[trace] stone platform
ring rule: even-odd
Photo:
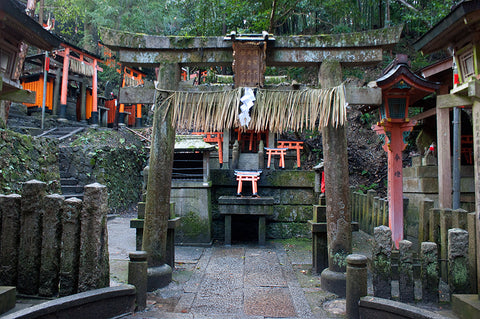
[[[273,197],[247,197],[225,196],[221,196],[218,200],[220,214],[225,216],[225,245],[231,245],[232,231],[232,215],[247,215],[258,216],[258,241],[259,245],[265,245],[266,229],[266,216],[273,214],[273,205],[274,201]]]

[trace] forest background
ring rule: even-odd
[[[89,51],[98,53],[97,41],[103,40],[98,30],[103,27],[132,32],[162,35],[201,36],[220,36],[235,31],[239,33],[261,33],[264,29],[275,35],[304,35],[353,32],[404,24],[402,41],[394,51],[409,54],[414,69],[418,69],[427,65],[439,57],[425,57],[413,50],[411,44],[450,12],[451,8],[461,1],[425,0],[270,0],[263,1],[241,0],[64,0],[39,0],[36,9],[37,16],[44,22],[55,19],[54,32],[68,41]]]

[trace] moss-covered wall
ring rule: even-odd
[[[143,177],[142,172],[147,160],[147,151],[136,137],[130,133],[110,130],[89,130],[70,143],[60,147],[60,164],[63,177],[78,179],[80,184],[85,185],[94,182],[98,182],[107,186],[109,197],[109,207],[114,210],[125,210],[140,201],[141,197]]]
[[[3,194],[18,193],[21,189],[21,183],[29,180],[36,179],[47,183],[47,192],[52,193],[60,191],[60,176],[58,166],[58,146],[56,141],[43,138],[37,138],[8,130],[0,129],[0,192]]]

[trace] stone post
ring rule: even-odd
[[[64,197],[55,193],[54,195],[49,195],[44,198],[44,211],[42,233],[42,240],[41,261],[39,287],[39,295],[51,297],[57,294],[59,283],[61,237],[61,217],[63,210]]]
[[[447,276],[448,271],[447,267],[448,249],[448,231],[452,226],[452,209],[442,209],[440,217],[440,259],[441,257],[440,269],[441,277],[446,283],[448,275]]]
[[[414,301],[414,289],[413,266],[413,255],[412,242],[405,240],[401,240],[399,243],[399,266],[398,264],[399,281],[400,301],[408,303]]]
[[[328,267],[328,247],[327,243],[326,222],[326,207],[322,205],[313,205],[313,219],[311,223],[312,239],[312,269],[313,273],[319,274]]]
[[[424,200],[420,202],[419,214],[418,233],[418,242],[422,242],[430,240],[429,239],[429,217],[430,211],[433,207],[434,205],[434,201],[429,199],[424,199]]]
[[[128,284],[135,286],[136,290],[136,310],[141,311],[146,308],[147,294],[147,271],[148,267],[147,260],[147,253],[144,251],[129,252],[128,275]]]
[[[468,212],[466,210],[459,208],[460,209],[453,210],[452,213],[452,228],[458,228],[466,230],[467,228],[467,216]]]
[[[172,270],[166,263],[167,236],[168,222],[170,215],[170,197],[175,138],[175,128],[172,122],[172,113],[165,104],[159,103],[168,96],[166,92],[160,92],[160,97],[156,102],[154,117],[152,140],[150,154],[148,179],[142,249],[147,252],[147,257],[149,269],[148,273],[148,290],[151,291],[167,285],[171,282]],[[158,79],[158,88],[168,90],[175,90],[177,86],[179,77],[179,65],[174,63],[164,63],[159,66]]]
[[[259,144],[258,155],[258,169],[264,169],[265,167],[264,144],[263,140],[260,140]]]
[[[62,217],[62,241],[60,267],[59,290],[59,296],[65,296],[77,293],[78,282],[80,238],[80,216],[82,209],[82,202],[80,199],[73,197],[74,198],[69,198],[64,201],[64,207]]]
[[[359,302],[360,298],[367,295],[367,257],[362,255],[356,254],[352,254],[347,256],[347,272],[346,295],[346,313],[348,317],[354,319],[359,318]]]
[[[461,294],[470,293],[470,277],[469,273],[468,250],[469,235],[467,231],[459,228],[448,229],[448,282],[451,294]]]
[[[235,169],[239,169],[238,168],[240,153],[239,144],[238,140],[235,140],[232,150],[232,155],[231,168],[235,170]]]
[[[428,302],[437,303],[438,301],[439,273],[437,244],[430,242],[421,242],[421,269],[422,291],[422,302]]]
[[[382,226],[374,228],[374,242],[372,258],[373,262],[372,271],[374,296],[377,297],[389,299],[391,298],[391,264],[392,242],[392,231],[386,226]]]
[[[476,236],[470,235],[469,238],[469,268],[471,288],[471,293],[477,293],[477,258],[472,257],[476,255],[476,249],[477,245],[476,240]],[[467,215],[467,230],[469,234],[474,234],[475,234],[476,230],[476,213],[472,212]]]
[[[17,282],[17,265],[19,253],[20,218],[21,212],[21,196],[17,194],[13,194],[9,195],[0,195],[0,214],[1,218],[0,241],[0,286],[16,286]]]
[[[108,195],[106,186],[96,183],[84,186],[84,201],[81,216],[80,262],[79,265],[79,278],[78,291],[82,292],[94,289],[108,287],[110,282],[109,273],[108,239],[107,230]]]
[[[442,210],[437,208],[435,208],[430,210],[429,219],[429,241],[438,244],[440,243],[440,217]]]
[[[325,195],[327,209],[326,213],[327,217],[327,224],[328,256],[329,268],[324,270],[321,275],[321,281],[322,289],[333,292],[341,296],[345,296],[346,292],[346,256],[351,253],[351,222],[349,196],[349,178],[346,131],[346,124],[337,126],[329,125],[322,128],[322,140],[323,144],[325,184],[326,188]],[[323,61],[321,65],[319,81],[322,88],[327,88],[339,85],[342,81],[342,69],[339,61]]]
[[[19,253],[18,264],[18,274],[17,289],[19,293],[30,295],[34,295],[38,293],[39,281],[40,261],[42,233],[43,201],[46,189],[46,183],[36,180],[32,180],[23,184],[21,203],[21,217]]]
[[[373,228],[374,228],[380,225],[377,223],[379,207],[379,201],[380,197],[376,196],[374,196],[372,204],[373,204],[372,211],[372,224]]]

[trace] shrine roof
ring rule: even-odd
[[[416,51],[420,51],[424,54],[432,53],[449,47],[457,43],[466,37],[476,33],[477,35],[480,31],[480,1],[476,0],[471,1],[465,1],[454,7],[450,13],[416,41],[413,45]]]
[[[62,40],[56,35],[46,30],[36,21],[27,15],[19,2],[14,0],[2,0],[0,3],[0,13],[2,16],[2,25],[5,27],[4,32],[12,36],[19,41],[22,40],[26,42],[30,45],[34,46],[40,49],[50,51],[59,46]]]

